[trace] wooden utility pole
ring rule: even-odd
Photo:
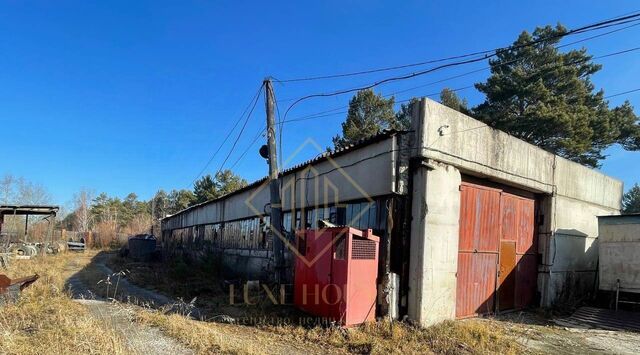
[[[270,220],[274,260],[275,272],[275,279],[276,283],[281,283],[285,281],[284,272],[285,274],[284,255],[284,247],[282,229],[282,215],[280,193],[280,186],[278,178],[278,168],[277,161],[275,112],[274,108],[275,102],[275,97],[271,80],[270,78],[266,78],[263,83],[265,90],[265,100],[267,123],[267,139],[269,172],[270,202]]]

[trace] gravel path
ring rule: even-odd
[[[159,329],[143,325],[134,321],[134,311],[129,307],[97,296],[91,292],[80,276],[81,270],[77,264],[71,264],[68,269],[75,270],[75,274],[68,279],[67,286],[76,301],[86,306],[94,316],[109,325],[119,333],[133,353],[140,354],[173,354],[184,355],[195,353],[181,344],[174,339],[163,334]],[[125,292],[135,296],[140,301],[146,302],[161,306],[172,304],[172,300],[166,297],[133,285],[125,280],[120,280],[119,285]],[[114,273],[103,264],[99,262],[91,265],[106,276]]]

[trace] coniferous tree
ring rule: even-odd
[[[393,106],[395,101],[393,97],[386,99],[370,90],[359,90],[350,101],[346,120],[342,124],[342,136],[338,135],[333,138],[334,148],[344,148],[362,139],[375,135],[384,129],[397,128],[397,121]]]
[[[632,213],[640,213],[640,186],[636,183],[628,192],[623,195],[623,207],[622,212],[627,214]]]
[[[523,32],[513,44],[512,49],[499,51],[495,59],[490,60],[491,75],[485,83],[476,84],[476,88],[486,95],[486,100],[473,110],[474,116],[492,126],[561,156],[591,167],[599,167],[599,161],[604,159],[603,150],[613,144],[618,143],[628,150],[640,150],[640,128],[638,119],[629,103],[610,109],[602,91],[596,91],[590,77],[601,69],[601,65],[592,62],[592,57],[584,49],[562,52],[556,47],[562,34],[568,31],[562,26],[537,28],[532,34]],[[524,46],[540,40],[536,45]]]
[[[456,93],[456,92],[448,88],[444,88],[440,94],[440,102],[444,105],[462,113],[470,116],[470,111],[468,108],[468,104],[466,99],[460,99]]]

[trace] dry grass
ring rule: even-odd
[[[381,354],[387,353],[485,354],[490,353],[513,354],[524,351],[505,328],[483,320],[449,321],[425,329],[398,322],[379,322],[347,330],[322,326],[306,327],[297,325],[297,312],[290,307],[278,307],[261,304],[250,306],[242,304],[230,306],[228,291],[221,288],[213,275],[191,265],[189,273],[184,275],[174,270],[176,265],[162,268],[154,264],[134,262],[114,256],[108,263],[115,270],[126,269],[132,271],[127,277],[133,282],[147,287],[151,286],[167,294],[187,299],[198,295],[197,306],[208,315],[221,314],[230,315],[242,323],[244,318],[272,320],[250,326],[232,325],[198,321],[177,315],[165,315],[161,313],[145,311],[140,313],[139,321],[158,327],[190,348],[202,353],[215,352],[251,352],[250,343],[239,340],[233,333],[251,333],[253,345],[260,347],[260,338],[274,337],[288,343],[309,346],[311,353],[313,349],[323,349],[334,352],[365,353]],[[274,318],[287,318],[282,322],[273,322]],[[287,324],[293,325],[274,325],[274,323]]]
[[[324,344],[343,349],[353,353],[381,354],[394,353],[480,354],[498,353],[503,354],[514,354],[523,351],[512,338],[508,336],[499,328],[492,328],[486,322],[478,320],[468,320],[466,321],[447,321],[427,328],[415,327],[405,323],[393,322],[377,322],[346,330],[334,328],[319,328],[305,329],[301,327],[271,327],[267,330],[287,335],[298,341],[305,341]]]
[[[218,330],[220,325],[196,321],[184,316],[176,314],[162,314],[162,313],[145,310],[138,312],[138,321],[151,326],[157,327],[169,336],[177,340],[189,348],[201,354],[256,354],[261,352],[253,350],[252,344],[240,343],[236,342],[226,334]]]
[[[67,253],[54,256],[40,257],[30,260],[14,260],[8,271],[1,271],[12,277],[24,276],[36,273],[40,274],[40,279],[22,293],[22,297],[17,303],[0,306],[0,354],[55,354],[100,353],[120,354],[131,353],[124,345],[123,341],[114,330],[92,316],[85,307],[73,301],[64,289],[64,284],[69,273],[65,270],[79,255]]]
[[[524,351],[504,327],[496,326],[495,322],[472,320],[454,322],[450,321],[425,329],[402,323],[379,322],[346,330],[332,327],[263,324],[250,326],[199,321],[177,314],[168,314],[138,307],[131,307],[135,313],[134,321],[143,326],[151,326],[160,329],[165,334],[201,354],[221,353],[232,354],[283,353],[371,353],[375,354],[394,353],[483,354],[493,353],[512,354]],[[72,300],[64,288],[64,283],[71,273],[87,265],[96,252],[89,251],[83,257],[71,253],[31,260],[14,261],[8,273],[11,278],[37,273],[42,277],[24,292],[20,301],[0,308],[0,354],[44,354],[99,353],[120,354],[131,353],[122,337],[113,326],[96,317],[84,306]],[[285,311],[274,312],[272,308],[238,306],[237,314],[271,317],[289,317]],[[228,298],[226,294],[216,295],[218,289],[213,288],[204,298],[211,297],[217,299]],[[84,269],[84,273],[96,278],[100,275],[89,267]],[[176,280],[162,280],[167,284],[171,284]],[[292,317],[286,324],[296,324]]]
[[[489,322],[479,320],[455,321],[447,321],[428,328],[421,328],[402,323],[377,322],[350,329],[314,327],[309,329],[299,326],[263,326],[258,328],[196,321],[176,314],[170,315],[148,311],[138,312],[138,321],[160,328],[167,334],[199,353],[263,353],[265,348],[277,349],[278,344],[296,344],[303,347],[308,347],[308,353],[406,354],[518,354],[525,350],[499,327],[495,327]]]

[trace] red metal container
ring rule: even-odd
[[[299,308],[311,314],[337,322],[344,326],[351,326],[375,320],[377,290],[376,283],[378,264],[378,256],[379,237],[373,235],[371,229],[363,231],[348,227],[335,227],[317,230],[308,230],[297,235],[297,245],[298,255],[296,255],[294,286],[294,304]]]

